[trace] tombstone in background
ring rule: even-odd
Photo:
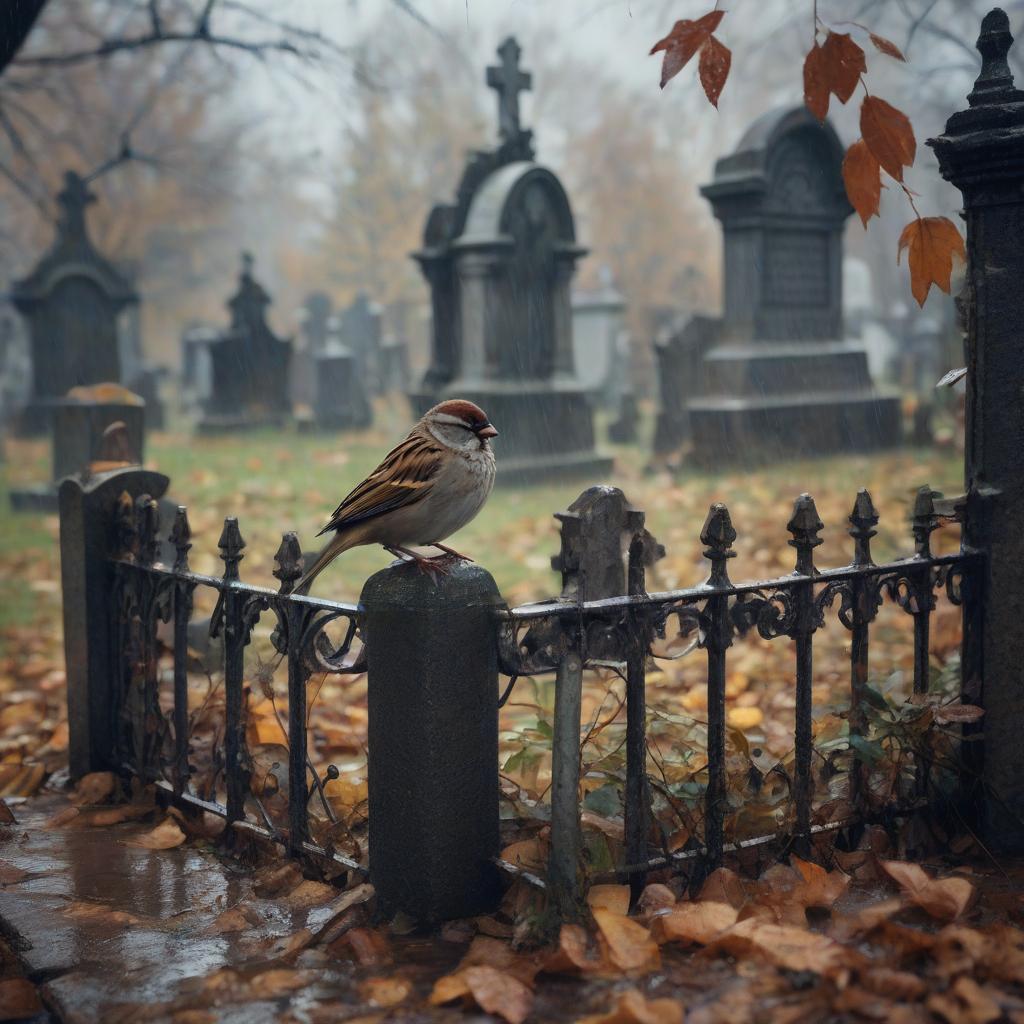
[[[408,334],[409,304],[405,302],[396,302],[388,306],[382,317],[382,322],[386,327],[381,340],[379,364],[380,385],[382,393],[399,393],[404,395],[408,391],[411,382]]]
[[[181,366],[181,387],[183,408],[196,407],[202,408],[212,391],[212,367],[209,350],[210,345],[220,337],[218,331],[209,325],[193,324],[184,330],[180,338]]]
[[[330,431],[365,428],[373,424],[373,408],[371,399],[360,375],[360,364],[353,351],[343,341],[341,316],[333,315],[326,319],[324,340],[320,351],[312,357],[313,379],[312,418],[299,419],[299,431],[321,430]]]
[[[315,401],[316,383],[314,361],[317,355],[323,352],[327,343],[329,321],[331,317],[333,305],[330,296],[320,290],[307,294],[300,316],[299,335],[292,354],[290,378],[290,398],[297,415],[305,417]]]
[[[34,486],[12,490],[9,497],[14,511],[54,511],[57,507],[57,484],[65,477],[86,471],[91,463],[109,454],[103,451],[105,437],[113,424],[121,424],[117,435],[127,453],[127,461],[141,464],[144,452],[146,406],[143,399],[117,384],[103,383],[98,385],[72,388],[67,395],[51,404],[52,430],[52,481]]]
[[[499,147],[470,155],[454,203],[435,206],[427,219],[422,250],[415,254],[431,290],[433,319],[431,362],[419,389],[410,396],[417,413],[446,398],[463,397],[483,406],[501,433],[496,444],[500,483],[523,483],[572,475],[598,476],[610,468],[610,460],[595,453],[592,412],[586,390],[575,373],[570,285],[577,260],[586,252],[577,244],[571,204],[560,181],[551,171],[534,162],[532,133],[520,126],[518,94],[530,85],[530,76],[519,69],[520,46],[511,37],[497,50],[502,64],[487,70],[487,84],[499,93]]]
[[[718,341],[703,358],[704,394],[688,401],[694,461],[707,466],[728,462],[755,463],[795,457],[877,449],[899,444],[901,431],[899,398],[874,390],[863,345],[845,338],[842,311],[842,230],[851,210],[840,175],[844,150],[830,124],[821,125],[804,106],[766,114],[752,125],[733,154],[717,161],[714,181],[702,189],[722,225],[724,237],[724,308]]]
[[[0,430],[6,427],[26,401],[30,392],[32,369],[28,341],[22,328],[21,319],[7,303],[0,302]]]
[[[12,284],[11,301],[27,322],[32,356],[32,385],[30,398],[20,414],[19,429],[26,433],[41,433],[52,424],[55,405],[74,387],[122,379],[119,345],[118,316],[128,306],[139,300],[129,281],[94,248],[87,231],[86,209],[96,198],[80,175],[70,171],[65,174],[64,186],[58,197],[59,211],[55,242],[28,276]]]
[[[699,314],[666,316],[655,330],[653,345],[658,373],[659,401],[652,451],[656,457],[664,458],[676,453],[690,437],[689,403],[704,393],[705,356],[719,340],[721,323],[717,318]]]
[[[617,346],[623,329],[626,306],[624,298],[614,285],[609,269],[604,266],[601,273],[601,282],[598,288],[587,291],[574,291],[572,302],[573,349],[578,378],[583,385],[593,392],[600,403],[606,406],[617,404],[620,383],[615,380],[620,368],[616,366]]]
[[[381,309],[365,292],[360,292],[349,306],[339,316],[338,329],[341,343],[351,352],[356,360],[358,376],[371,395],[381,394],[380,351],[382,338]]]
[[[230,327],[209,345],[212,375],[211,392],[205,403],[203,417],[198,426],[200,433],[216,433],[269,425],[279,425],[290,417],[289,376],[292,347],[291,340],[277,337],[267,323],[266,311],[272,300],[267,292],[253,277],[253,257],[243,252],[238,290],[228,303],[231,317]]]

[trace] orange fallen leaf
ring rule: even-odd
[[[165,850],[174,848],[185,842],[186,838],[185,834],[173,819],[169,818],[149,832],[139,836],[124,841],[125,845],[138,848],[154,850]]]
[[[404,1001],[412,991],[412,983],[407,979],[396,976],[390,977],[376,977],[367,979],[360,987],[360,995],[365,1001],[374,1006],[385,1008],[395,1006]]]
[[[70,799],[72,805],[79,806],[103,803],[113,795],[117,786],[117,779],[113,772],[106,771],[89,773],[80,778]]]
[[[653,922],[652,931],[657,941],[691,943],[706,945],[716,939],[726,930],[736,924],[738,915],[737,909],[722,902],[703,901],[679,904],[667,914],[658,916]]]
[[[605,909],[622,916],[628,915],[630,900],[630,888],[626,885],[603,884],[592,886],[587,894],[587,901],[591,909]]]
[[[955,876],[943,879],[932,879],[919,865],[896,861],[880,861],[880,867],[898,884],[907,898],[931,916],[943,921],[952,921],[960,917],[972,902],[975,894],[974,887],[967,879]]]
[[[589,944],[587,932],[582,926],[574,924],[563,924],[560,930],[558,947],[542,965],[545,973],[606,973],[611,967],[605,950],[595,950]]]
[[[1000,1003],[995,997],[996,993],[982,987],[969,976],[960,976],[945,993],[935,993],[928,998],[925,1005],[935,1015],[949,1024],[986,1024],[1005,1019]]]
[[[791,864],[801,876],[803,883],[796,892],[796,898],[806,907],[830,909],[847,889],[850,883],[850,876],[839,870],[829,872],[819,865],[812,862],[804,861],[795,856],[790,856]]]
[[[614,1006],[607,1013],[588,1016],[580,1019],[576,1024],[683,1024],[684,1009],[681,1003],[673,999],[665,998],[649,1000],[637,989],[629,989],[618,994]]]
[[[649,918],[668,910],[675,906],[677,902],[675,894],[666,886],[660,883],[650,883],[643,890],[638,901],[638,909],[642,918]]]
[[[0,980],[0,1020],[11,1021],[33,1018],[43,1013],[43,1007],[36,988],[31,982],[23,978],[9,978]]]
[[[529,987],[517,979],[491,966],[478,965],[462,968],[453,974],[442,977],[435,984],[429,1000],[432,1005],[441,1005],[456,999],[468,997],[486,1012],[500,1016],[510,1024],[520,1024],[528,1016],[533,1004],[533,993]]]
[[[725,903],[738,909],[746,903],[748,897],[745,885],[738,875],[729,868],[721,867],[711,872],[705,880],[699,894],[699,900]]]
[[[646,973],[660,968],[660,955],[657,944],[647,929],[638,922],[608,910],[598,909],[593,910],[593,916],[599,930],[599,934],[607,949],[610,961],[624,973]]]
[[[751,918],[739,922],[708,946],[708,950],[721,950],[738,957],[756,956],[773,965],[787,970],[811,972],[828,976],[836,975],[846,966],[854,954],[831,938],[790,925],[782,925]]]

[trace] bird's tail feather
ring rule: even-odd
[[[307,594],[314,580],[337,556],[354,545],[356,539],[338,532],[324,548],[320,551],[312,565],[307,570],[296,586],[292,593],[303,595]]]

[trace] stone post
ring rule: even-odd
[[[114,762],[116,713],[115,700],[118,670],[117,652],[113,648],[113,570],[108,560],[116,548],[115,513],[119,497],[126,491],[133,499],[145,493],[157,499],[165,493],[170,480],[165,475],[134,466],[98,474],[85,481],[80,477],[69,477],[62,482],[59,491],[60,546],[69,733],[69,764],[74,779],[91,771],[119,768]]]
[[[475,564],[451,562],[449,574],[433,579],[410,564],[395,564],[371,577],[362,589],[361,602],[368,669],[368,764],[371,878],[382,914],[390,917],[400,910],[423,923],[472,916],[493,910],[501,893],[493,860],[499,852],[498,673],[495,609],[503,602],[490,573]]]
[[[1006,58],[1012,39],[1006,14],[996,8],[985,17],[977,44],[984,63],[968,100],[969,109],[952,114],[941,137],[928,141],[938,158],[942,175],[962,191],[967,244],[966,427],[965,474],[968,499],[964,544],[986,555],[986,574],[982,583],[981,696],[986,712],[983,722],[984,789],[989,796],[981,818],[989,846],[1005,851],[1024,849],[1024,673],[1021,666],[1024,637],[1024,352],[1021,342],[1021,324],[1024,319],[1024,240],[1021,233],[1024,209],[1024,92],[1015,88]],[[975,689],[978,680],[965,677],[965,689]]]

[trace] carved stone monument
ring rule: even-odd
[[[32,363],[32,386],[30,398],[19,417],[19,429],[26,433],[40,433],[52,424],[55,405],[74,387],[122,380],[118,333],[118,314],[139,298],[128,280],[94,248],[87,230],[86,209],[96,198],[80,175],[70,171],[65,174],[64,186],[58,197],[59,212],[55,242],[28,276],[12,284],[11,300],[28,324]]]
[[[851,211],[841,178],[843,148],[830,124],[823,126],[803,106],[766,114],[751,126],[734,153],[717,162],[714,181],[702,189],[724,231],[724,309],[714,345],[704,354],[701,394],[688,401],[694,460],[709,466],[726,461],[755,463],[789,457],[881,448],[900,443],[899,399],[874,390],[863,345],[844,337],[842,310],[842,230]]]
[[[611,465],[595,452],[592,414],[586,390],[575,375],[570,285],[576,262],[586,252],[576,242],[574,219],[568,197],[557,176],[534,161],[532,132],[520,126],[518,92],[530,87],[530,76],[519,69],[520,48],[511,37],[498,49],[501,65],[487,69],[487,84],[499,93],[499,144],[496,149],[476,152],[468,160],[454,203],[435,206],[427,219],[422,249],[415,255],[431,288],[433,321],[431,361],[420,388],[410,397],[418,414],[444,397],[463,397],[481,404],[498,428],[499,483],[518,483],[576,475],[600,475]]]
[[[289,375],[292,345],[291,340],[277,337],[267,323],[266,310],[272,299],[252,275],[253,257],[244,252],[238,290],[228,303],[231,319],[229,329],[208,346],[211,368],[211,389],[199,427],[201,433],[215,433],[279,423],[290,416]]]

